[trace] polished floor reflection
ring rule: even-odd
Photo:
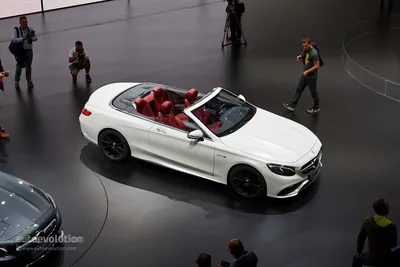
[[[283,267],[348,266],[355,251],[357,234],[363,218],[372,214],[371,203],[375,198],[384,197],[391,203],[392,213],[390,217],[396,222],[400,221],[397,168],[400,125],[396,123],[400,105],[363,88],[348,75],[341,65],[341,37],[347,29],[358,21],[378,15],[379,5],[376,1],[290,1],[248,1],[243,26],[249,43],[247,47],[228,47],[221,51],[226,2],[205,0],[171,1],[143,0],[121,0],[38,15],[29,16],[29,22],[40,35],[35,47],[33,73],[35,88],[29,92],[24,81],[19,93],[14,90],[12,79],[6,80],[6,91],[0,93],[0,123],[11,135],[11,142],[0,142],[0,168],[39,186],[54,196],[63,214],[65,232],[72,236],[82,236],[85,242],[77,244],[65,244],[65,249],[40,264],[44,266],[158,266],[163,265],[194,266],[197,254],[202,251],[213,253],[213,266],[224,260],[231,260],[225,247],[230,238],[241,238],[247,248],[259,256],[260,266]],[[78,114],[92,92],[102,85],[117,81],[152,81],[187,88],[195,87],[204,93],[216,86],[222,86],[243,95],[254,104],[307,126],[319,136],[324,146],[324,167],[319,182],[294,199],[279,201],[267,198],[260,202],[243,201],[222,186],[132,159],[124,164],[110,163],[79,134]],[[305,92],[296,112],[288,114],[281,105],[293,95],[302,68],[294,60],[301,49],[299,41],[305,35],[311,35],[323,49],[325,65],[320,74],[321,113],[313,117],[305,113],[312,103],[309,93]],[[77,40],[82,40],[91,57],[93,83],[87,87],[81,74],[75,87],[68,72],[67,54]],[[17,20],[9,19],[1,22],[0,50],[4,67],[13,71],[15,63],[8,52],[9,33]],[[313,15],[310,19],[304,18],[304,13]]]

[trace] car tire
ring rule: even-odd
[[[109,129],[102,131],[99,136],[98,141],[99,146],[105,156],[109,159],[115,162],[121,162],[126,160],[131,154],[129,146],[125,138],[118,132],[114,130]]]
[[[229,173],[229,183],[235,193],[242,197],[249,199],[256,199],[265,196],[267,187],[264,177],[254,168],[247,165],[238,165],[233,167]]]

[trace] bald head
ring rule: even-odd
[[[228,247],[228,249],[234,258],[239,258],[243,255],[244,251],[244,247],[242,243],[239,239],[233,239],[229,242]]]

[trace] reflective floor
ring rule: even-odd
[[[11,141],[0,143],[1,169],[35,184],[51,194],[61,208],[66,235],[83,237],[85,242],[65,244],[66,249],[39,264],[43,266],[159,266],[163,265],[194,266],[197,254],[202,251],[211,252],[214,267],[222,260],[231,260],[225,246],[231,238],[241,238],[247,249],[255,251],[262,266],[283,267],[348,266],[355,251],[357,233],[364,217],[372,214],[371,204],[375,198],[386,197],[391,204],[391,220],[400,221],[400,201],[398,171],[398,148],[400,144],[399,104],[365,89],[350,77],[342,67],[340,58],[342,34],[358,21],[376,16],[380,6],[375,0],[337,1],[247,1],[243,26],[248,42],[248,47],[227,47],[221,51],[226,2],[205,0],[130,0],[121,0],[94,5],[29,16],[29,23],[40,35],[35,47],[33,70],[35,88],[29,91],[24,80],[20,92],[14,91],[12,78],[6,79],[6,92],[0,92],[0,123],[11,135]],[[324,167],[318,182],[298,197],[287,200],[264,199],[258,202],[249,202],[236,197],[225,187],[133,159],[124,164],[114,164],[105,159],[97,148],[90,144],[80,135],[78,117],[82,107],[92,92],[102,85],[117,81],[153,81],[185,88],[195,87],[204,93],[216,86],[222,86],[239,93],[258,106],[301,123],[316,133],[324,144]],[[301,51],[300,38],[310,34],[323,50],[325,65],[321,71],[319,85],[321,101],[321,114],[312,117],[305,112],[312,104],[310,94],[306,91],[295,113],[286,113],[281,103],[292,98],[301,70],[294,57]],[[82,40],[91,58],[93,83],[87,87],[81,74],[74,88],[69,74],[67,57],[76,40]],[[17,19],[8,19],[1,22],[0,51],[4,67],[13,73],[15,64],[8,50],[9,34]]]

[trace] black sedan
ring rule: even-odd
[[[25,181],[0,171],[0,266],[29,266],[41,259],[54,249],[63,239],[64,234],[61,226],[62,220],[60,212],[55,202],[51,196],[35,186]]]

